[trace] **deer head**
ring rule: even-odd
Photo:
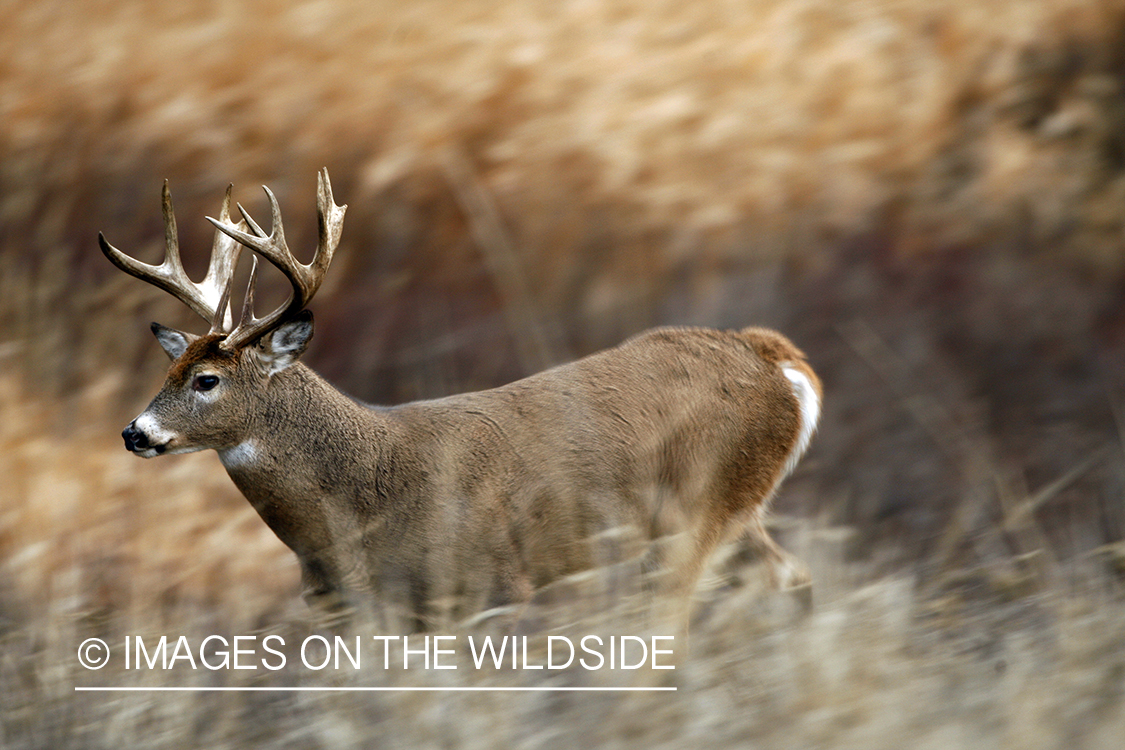
[[[154,323],[151,327],[158,342],[173,362],[162,388],[146,409],[122,431],[126,448],[144,458],[238,445],[250,415],[254,414],[256,394],[272,377],[290,367],[304,351],[313,333],[312,313],[305,308],[320,287],[339,240],[346,206],[335,206],[326,168],[318,174],[318,212],[319,240],[314,258],[308,265],[298,262],[287,247],[278,202],[268,187],[264,188],[271,206],[272,226],[268,235],[239,204],[242,220],[233,224],[230,215],[231,187],[226,192],[219,219],[206,218],[217,228],[208,270],[202,282],[192,282],[181,263],[175,218],[167,181],[162,194],[166,249],[164,261],[157,267],[137,260],[116,249],[99,232],[99,243],[104,255],[120,269],[170,293],[210,323],[210,330],[202,337]],[[279,269],[292,285],[288,301],[260,319],[253,313],[258,254]],[[255,253],[239,322],[234,325],[230,302],[234,273],[243,245]]]

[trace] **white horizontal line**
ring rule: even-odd
[[[503,686],[489,687],[485,686],[439,687],[416,686],[412,687],[381,687],[359,686],[355,687],[313,686],[264,686],[260,687],[242,686],[197,687],[191,686],[153,687],[77,686],[73,689],[77,692],[641,692],[676,691],[677,687],[593,687]]]

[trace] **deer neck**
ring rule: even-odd
[[[299,362],[275,375],[259,395],[261,401],[241,442],[218,453],[232,480],[275,533],[299,555],[316,555],[318,551],[341,546],[342,525],[355,518],[356,503],[370,496],[370,480],[379,462],[386,427],[382,415],[355,403]],[[372,520],[380,515],[376,508],[367,509]]]

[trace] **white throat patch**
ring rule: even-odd
[[[218,455],[225,468],[231,470],[245,467],[253,464],[259,459],[259,454],[254,440],[247,440],[228,449],[219,450]]]

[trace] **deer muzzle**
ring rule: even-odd
[[[166,450],[166,445],[152,445],[149,436],[137,427],[135,422],[128,425],[122,432],[122,437],[124,441],[126,449],[134,453],[143,453],[147,451],[154,451],[157,455],[162,453]]]

